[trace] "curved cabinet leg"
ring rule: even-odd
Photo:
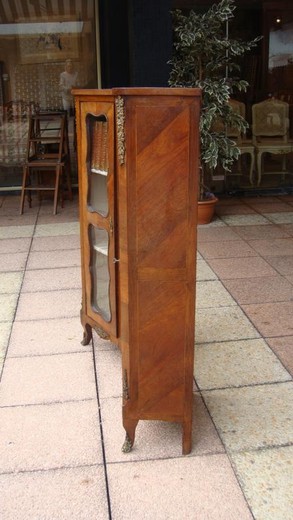
[[[183,423],[182,428],[183,426],[182,446],[182,455],[186,455],[190,453],[192,448],[192,421],[187,421]]]
[[[123,420],[123,425],[126,431],[126,435],[124,443],[122,447],[122,452],[125,453],[129,453],[132,449],[134,443],[136,426],[137,426],[138,420]]]
[[[82,345],[85,346],[89,344],[92,339],[92,328],[88,323],[84,323],[82,324],[84,329],[83,339],[81,342]]]

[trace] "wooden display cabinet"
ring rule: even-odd
[[[122,356],[123,425],[127,435],[122,450],[129,451],[133,445],[136,427],[139,420],[161,420],[181,423],[183,427],[183,453],[188,454],[191,448],[194,338],[197,201],[199,138],[200,91],[196,89],[144,88],[118,88],[110,90],[74,90],[76,113],[79,183],[82,267],[82,300],[81,319],[84,329],[83,344],[89,344],[93,329],[119,346]]]

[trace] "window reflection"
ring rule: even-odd
[[[98,228],[90,224],[90,242],[92,250],[91,253],[91,259],[90,268],[92,283],[92,291],[91,304],[94,309],[100,312],[106,321],[110,321],[111,317],[109,294],[109,286],[110,280],[108,258],[108,254],[109,240],[108,233],[106,230]]]
[[[269,79],[269,92],[276,93],[285,89],[292,90],[293,84],[293,25],[292,14],[291,17],[291,21],[288,15],[286,23],[283,16],[278,17],[274,17],[269,34],[269,55],[268,59]]]
[[[87,126],[89,139],[88,162],[89,187],[88,194],[88,205],[95,211],[99,213],[103,216],[107,216],[108,210],[107,178],[109,169],[108,162],[108,123],[106,118],[103,114],[99,116],[87,115]]]
[[[28,127],[26,106],[34,106],[34,110],[49,111],[58,111],[64,108],[60,83],[60,75],[64,70],[65,62],[70,59],[79,77],[74,86],[82,87],[97,86],[97,67],[95,21],[99,14],[95,12],[97,2],[90,0],[72,2],[56,0],[44,1],[18,1],[2,0],[0,12],[0,128],[1,132],[0,147],[0,187],[21,187],[22,179],[22,166],[26,151]],[[72,100],[68,110],[68,135],[71,169],[71,179],[74,184],[78,183],[77,172],[75,124],[73,114]],[[21,101],[23,108],[19,112],[18,105]]]

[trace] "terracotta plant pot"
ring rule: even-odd
[[[198,224],[206,224],[210,223],[214,215],[215,207],[216,203],[218,202],[218,198],[214,196],[213,197],[203,201],[198,201]]]

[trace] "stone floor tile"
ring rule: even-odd
[[[249,318],[263,337],[289,336],[293,334],[293,322],[292,318],[293,314],[293,301],[289,301],[285,302],[281,302],[257,304],[243,305],[242,307],[244,311]]]
[[[28,253],[26,252],[22,252],[16,254],[12,253],[0,254],[0,272],[20,271],[24,271],[25,269],[26,262],[28,257]],[[0,244],[1,246],[1,242],[0,240]]]
[[[285,277],[287,281],[289,281],[293,286],[293,273],[291,276],[287,276]]]
[[[217,203],[215,211],[218,216],[229,215],[241,215],[252,214],[256,214],[256,213],[253,208],[247,205],[241,204],[219,204]]]
[[[98,383],[99,396],[102,398],[115,397],[122,397],[122,366],[121,353],[118,347],[110,350],[105,350],[99,351],[99,349],[95,348],[95,354]]]
[[[10,195],[4,195],[1,206],[1,214],[8,214],[9,210],[13,210],[15,211],[13,212],[18,214],[19,218],[21,218],[20,213],[19,215],[20,201],[20,194],[14,195],[16,194],[12,192],[8,194]]]
[[[198,224],[198,229],[202,228],[200,227],[204,227],[208,226],[210,228],[222,228],[226,226],[226,225],[215,213],[211,221],[207,224]]]
[[[4,196],[3,204],[2,206],[3,210],[5,207],[6,209],[11,208],[18,208],[19,210],[20,201],[20,197],[18,193],[17,195],[12,192],[12,193],[7,196]]]
[[[30,226],[30,225],[34,226],[36,222],[37,218],[37,213],[31,214],[24,214],[20,216],[17,211],[13,214],[3,215],[2,213],[1,218],[1,226]]]
[[[46,237],[34,237],[32,243],[31,252],[42,251],[53,251],[60,250],[65,251],[63,250],[79,249],[80,245],[80,238],[78,234],[75,235]]]
[[[222,219],[216,218],[211,225],[198,227],[197,318],[195,341],[204,343],[198,346],[195,364],[205,403],[196,388],[194,397],[193,449],[190,456],[183,457],[181,452],[182,430],[181,425],[156,421],[139,421],[133,452],[126,455],[120,451],[126,434],[122,426],[121,357],[117,347],[92,333],[95,348],[102,422],[113,518],[178,518],[178,511],[183,511],[183,518],[238,520],[252,517],[225,453],[224,441],[256,520],[280,520],[269,513],[280,509],[286,519],[288,508],[286,475],[288,457],[278,450],[278,456],[260,460],[257,456],[275,451],[270,446],[289,444],[291,438],[289,420],[292,415],[287,369],[292,358],[289,353],[293,331],[286,337],[281,336],[290,321],[290,279],[293,275],[293,268],[290,239],[293,235],[293,221],[281,224],[251,225],[249,210],[270,213],[270,198],[266,197],[262,205],[249,208],[250,201],[245,196],[243,209],[231,206],[241,204],[234,197],[219,206]],[[79,316],[81,297],[80,285],[76,286],[80,263],[79,226],[77,219],[78,204],[66,201],[56,216],[52,216],[52,201],[25,211],[23,217],[13,226],[19,207],[19,197],[14,197],[14,204],[1,208],[0,239],[0,286],[9,288],[24,267],[31,244],[28,267],[14,323],[0,321],[0,366],[6,354],[2,380],[4,391],[0,410],[1,452],[0,487],[16,496],[10,513],[13,520],[19,519],[14,513],[28,512],[29,520],[38,520],[44,512],[50,518],[77,518],[108,517],[102,461],[98,407],[94,393],[94,373],[89,368],[92,362],[91,344],[85,347],[80,344],[83,332]],[[211,263],[204,260],[237,257],[249,264],[257,256],[249,256],[253,254],[263,256],[267,266],[272,267],[268,278],[270,285],[261,285],[262,274],[255,277],[256,269],[244,279],[226,279],[225,287],[214,271]],[[37,236],[32,240],[27,223],[33,221],[38,213]],[[255,460],[235,460],[253,446]],[[272,198],[281,221],[283,211],[278,198]],[[252,324],[249,309],[257,314],[258,331]],[[268,330],[273,334],[266,339],[274,354],[259,335]],[[251,303],[272,305],[258,312]],[[247,315],[235,304],[234,297],[242,305]],[[59,400],[50,404],[34,404],[48,400]],[[238,293],[240,280],[246,290]],[[15,259],[26,254],[24,263]],[[283,493],[285,506],[278,503]],[[241,219],[240,226],[235,226],[235,218]],[[52,283],[48,276],[55,270]],[[280,250],[283,257],[273,256]],[[1,290],[6,296],[11,290]],[[32,504],[36,517],[31,515]],[[4,238],[9,227],[9,238]]]
[[[216,280],[214,281],[198,281],[196,284],[196,304],[197,308],[222,307],[233,306],[237,305],[235,301],[228,292],[220,281]],[[292,290],[293,292],[293,285]]]
[[[240,204],[241,203],[245,204],[245,200],[244,199],[240,197],[236,197],[227,195],[224,195],[220,197],[217,203],[217,207],[220,207],[226,205],[231,206],[236,205],[236,206]]]
[[[214,242],[230,241],[239,240],[239,236],[235,232],[234,230],[226,226],[219,228],[214,228],[207,226],[199,226],[197,229],[197,235],[198,243],[200,244],[203,242],[209,242],[216,241]]]
[[[222,215],[221,218],[227,225],[232,226],[239,226],[244,225],[242,226],[255,225],[269,225],[269,223],[268,219],[261,215],[255,214],[251,214],[247,215]]]
[[[278,337],[272,338],[268,338],[267,341],[270,347],[275,353],[288,371],[293,377],[293,358],[292,354],[293,350],[293,334],[292,336]]]
[[[247,226],[234,226],[233,229],[236,234],[245,240],[263,239],[268,238],[268,239],[281,238],[290,236],[285,227],[276,225],[270,224],[265,226],[261,225]],[[238,240],[238,238],[235,239]]]
[[[38,520],[42,519],[79,520],[108,519],[108,505],[104,469],[101,465],[87,467],[67,468],[57,470],[41,471],[12,474],[0,475],[1,489],[1,498],[3,502],[2,515],[2,520]]]
[[[271,265],[274,269],[282,275],[288,275],[292,274],[293,276],[293,261],[292,256],[282,256],[278,257],[266,257],[266,259],[267,263]]]
[[[250,278],[246,278],[244,284],[242,279],[228,279],[223,280],[223,284],[229,292],[239,304],[274,302],[281,301],[288,301],[293,299],[293,286],[283,277],[276,273],[276,276],[267,276]]]
[[[19,220],[19,225],[21,225],[21,222],[27,217],[37,218],[38,213],[39,211],[39,207],[35,206],[31,208],[28,207],[28,203],[24,208],[24,212],[21,216],[19,212],[20,210],[20,196],[14,205],[8,205],[6,204],[2,206],[0,212],[1,218],[2,220],[2,216],[16,218]]]
[[[79,316],[81,300],[81,289],[71,289],[69,290],[65,290],[36,293],[22,293],[20,296],[17,312],[15,317],[16,321],[21,321],[56,318],[65,318]]]
[[[250,205],[254,203],[261,204],[271,203],[276,202],[277,204],[280,200],[279,197],[271,195],[270,196],[266,195],[264,196],[254,195],[251,195],[247,196],[238,198],[237,196],[236,199],[241,200],[242,203]]]
[[[7,293],[5,294],[14,293],[19,293],[20,291],[21,286],[23,277],[23,273],[20,271],[18,272],[0,272],[0,293]],[[1,255],[0,258],[1,260]]]
[[[50,213],[39,215],[38,220],[38,225],[51,224],[58,224],[65,223],[74,222],[78,221],[78,213],[76,210],[72,211],[68,210],[68,213],[60,213],[60,207],[58,207],[57,211],[58,211],[56,215],[55,216],[52,212],[52,208]]]
[[[80,266],[81,264],[81,258],[79,249],[78,249],[68,251],[65,255],[63,250],[48,251],[36,252],[31,252],[28,258],[27,266],[27,270],[43,268],[69,267]]]
[[[229,306],[231,307],[219,308],[197,309],[196,314],[196,318],[195,339],[196,343],[205,343],[226,341],[256,338],[260,336],[257,330],[253,326],[239,307]]]
[[[122,398],[107,398],[100,400],[102,423],[105,447],[106,458],[107,462],[127,462],[138,460],[158,459],[182,456],[182,426],[173,422],[157,421],[148,421],[142,420],[137,424],[135,441],[131,452],[127,453],[123,453],[121,449],[125,439],[125,432],[122,422]],[[192,450],[190,456],[196,456],[206,454],[224,452],[224,449],[211,419],[207,411],[199,394],[194,393],[193,410]]]
[[[289,236],[293,237],[293,223],[291,224],[283,224],[280,226],[279,227],[285,231]]]
[[[63,468],[67,466],[76,467],[82,465],[102,464],[102,456],[98,410],[96,400],[88,401],[71,402],[45,405],[22,406],[0,408],[0,451],[1,469],[3,473]]]
[[[18,295],[17,293],[13,294],[0,294],[0,320],[1,322],[6,321],[11,322],[13,321],[16,308],[17,305]]]
[[[16,357],[36,355],[42,355],[57,354],[71,352],[81,352],[91,351],[91,345],[85,346],[81,345],[81,341],[83,336],[83,329],[80,322],[79,316],[72,318],[14,322],[12,329],[8,352],[7,353],[8,357]]]
[[[64,236],[71,235],[75,235],[79,234],[79,222],[72,222],[68,223],[64,223],[42,224],[36,226],[35,237],[55,236],[66,235]]]
[[[291,237],[289,238],[274,239],[256,240],[248,242],[251,247],[260,255],[263,257],[267,257],[272,256],[276,257],[283,256],[293,256],[293,242]],[[292,262],[293,265],[293,258],[291,258]]]
[[[214,455],[210,456],[153,461],[148,461],[125,464],[109,464],[107,468],[111,499],[112,517],[119,520],[136,518],[147,520],[177,520],[181,518],[187,520],[201,519],[206,520],[252,520],[252,516],[246,503],[226,455]],[[136,501],[133,497],[139,497]]]
[[[247,244],[244,240],[235,241],[209,242],[203,242],[198,245],[199,250],[203,257],[207,259],[214,258],[223,258],[246,257],[257,256],[257,254],[251,246]]]
[[[292,446],[256,451],[248,451],[241,453],[231,455],[233,464],[245,495],[248,502],[256,519],[265,520],[283,520],[291,518],[293,509],[293,474],[292,470],[293,450]]]
[[[285,202],[278,201],[266,202],[259,202],[255,201],[257,202],[250,202],[249,205],[252,208],[256,211],[262,214],[272,213],[288,212],[292,211],[292,206],[289,204]]]
[[[6,321],[2,322],[0,322],[0,349],[5,347],[5,350],[8,343],[7,343],[11,332],[12,326],[12,322]]]
[[[196,279],[197,281],[210,280],[216,280],[217,276],[209,266],[205,260],[197,260],[196,275]]]
[[[256,257],[250,257],[249,260],[246,258],[231,258],[213,259],[209,259],[209,264],[219,278],[224,279],[247,278],[263,276],[276,276],[276,271],[266,261],[259,257],[255,256]]]
[[[250,387],[237,388],[221,390],[204,391],[203,396],[216,427],[228,451],[237,451],[285,445],[293,441],[292,413],[293,399],[293,382],[284,382],[276,384],[268,384]]]
[[[283,212],[279,213],[275,212],[271,213],[266,213],[264,216],[270,221],[277,224],[289,224],[293,223],[293,211],[289,212]]]
[[[0,322],[0,375],[1,377],[1,373],[8,345],[10,333],[11,331],[12,323],[8,322]]]
[[[27,270],[25,274],[22,289],[22,293],[28,292],[47,291],[51,290],[74,289],[81,288],[81,271],[80,267],[65,267],[63,268]]]
[[[31,242],[31,238],[6,238],[8,239],[4,239],[0,240],[0,253],[8,254],[9,253],[17,253],[28,252],[30,248]]]
[[[96,332],[94,329],[92,331],[94,348],[97,354],[101,351],[106,350],[112,350],[117,351],[117,345],[114,344],[110,341],[106,339],[101,338]]]
[[[264,383],[268,383],[291,380],[290,375],[284,368],[276,356],[266,344],[263,339],[256,339],[252,340],[248,340],[208,344],[204,345],[196,345],[195,352],[195,357],[194,370],[196,381],[201,390],[210,389],[232,387]]]
[[[78,212],[79,205],[79,201],[78,197],[74,193],[72,202],[66,199],[64,202],[63,208],[60,204],[58,207],[58,211],[57,215],[52,215],[52,199],[42,200],[42,203],[39,209],[39,216],[47,215],[51,215],[56,218]]]
[[[55,402],[63,402],[73,400],[95,399],[96,395],[96,389],[92,355],[89,351],[83,353],[71,353],[47,356],[39,356],[15,358],[10,358],[6,359],[2,377],[2,390],[0,394],[0,406],[12,406],[32,404],[43,404]]]
[[[1,227],[0,225],[0,239],[6,239],[19,238],[32,237],[34,232],[34,225],[30,225],[22,226],[17,225],[15,226],[11,226]]]

